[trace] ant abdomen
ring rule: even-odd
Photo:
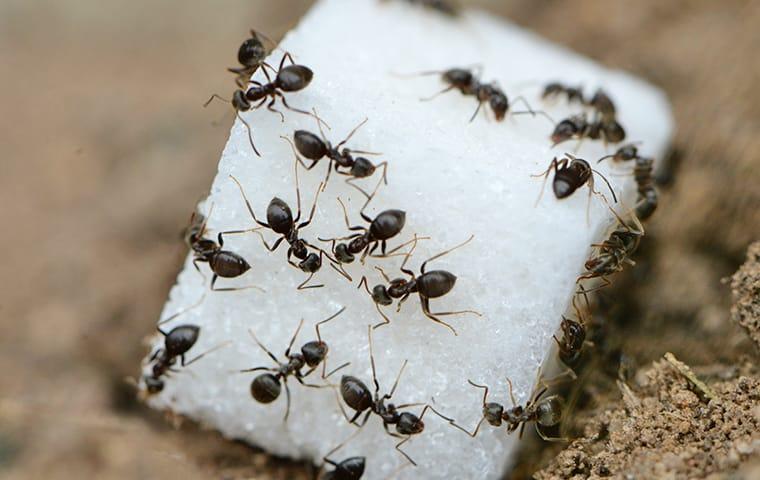
[[[227,278],[235,278],[245,273],[251,268],[249,263],[244,258],[239,255],[229,251],[220,250],[209,260],[209,264],[213,272],[220,277]]]
[[[372,396],[370,391],[366,385],[360,380],[358,378],[351,376],[342,376],[341,381],[340,390],[341,396],[347,405],[355,411],[360,412],[367,410],[372,406]]]
[[[180,356],[188,352],[196,342],[199,336],[200,328],[194,325],[181,325],[174,328],[166,335],[165,342],[166,355],[169,357],[173,357]]]
[[[267,222],[275,233],[282,235],[286,235],[292,229],[293,221],[293,217],[292,212],[288,204],[278,197],[274,197],[269,203],[266,214]]]
[[[423,431],[425,426],[423,421],[416,415],[409,412],[402,412],[398,418],[398,422],[396,426],[398,433],[406,435],[412,435],[420,433]]]
[[[392,209],[390,210],[386,210],[379,214],[372,222],[369,228],[369,231],[373,238],[379,240],[386,240],[391,238],[398,234],[404,228],[406,213],[400,210]]]
[[[321,341],[310,341],[302,346],[301,351],[306,364],[310,367],[315,367],[326,358],[329,348],[325,342]]]
[[[304,130],[297,130],[294,134],[294,141],[296,148],[301,155],[311,160],[319,160],[328,154],[328,148],[324,141],[314,134]]]
[[[266,373],[257,376],[252,382],[250,386],[250,392],[254,399],[260,403],[266,404],[272,402],[278,398],[281,392],[281,387],[279,379],[274,374]]]
[[[290,65],[280,69],[277,74],[276,81],[280,89],[286,92],[291,92],[300,90],[309,85],[313,77],[313,71],[308,67],[301,65]]]
[[[426,297],[431,298],[441,297],[451,291],[455,285],[457,278],[454,274],[443,270],[435,270],[424,273],[416,279],[417,288],[420,293]]]
[[[536,408],[536,422],[540,425],[546,427],[551,427],[559,424],[562,419],[563,403],[560,397],[556,396],[547,398],[539,403]]]

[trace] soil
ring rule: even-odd
[[[746,262],[732,278],[731,285],[734,302],[731,312],[732,320],[743,327],[760,349],[760,242],[755,242],[749,247]]]
[[[212,92],[229,92],[234,78],[224,70],[235,63],[235,50],[251,26],[277,39],[308,7],[309,1],[152,2],[38,1],[12,0],[0,3],[0,55],[2,91],[0,186],[0,224],[10,227],[0,277],[7,279],[0,294],[0,477],[9,479],[66,478],[210,478],[303,479],[312,477],[309,467],[276,459],[187,423],[178,428],[140,404],[124,378],[135,373],[146,348],[140,340],[150,331],[186,252],[178,237],[195,203],[208,189],[228,129],[211,125],[228,110],[200,106]],[[734,281],[736,305],[732,316],[728,277],[739,269],[750,243],[760,238],[760,102],[756,102],[757,52],[760,42],[760,2],[677,0],[550,2],[490,0],[478,4],[602,62],[641,75],[664,89],[672,100],[678,128],[669,168],[658,173],[661,206],[648,225],[635,268],[614,278],[616,284],[599,296],[593,322],[593,342],[577,381],[565,389],[569,404],[562,434],[579,440],[569,446],[526,437],[514,478],[567,476],[577,458],[578,477],[601,475],[602,465],[614,476],[630,474],[640,478],[758,478],[757,448],[743,432],[757,421],[757,371],[757,348],[741,325],[756,329],[757,266],[744,268]],[[691,366],[721,401],[696,400],[693,387],[660,360],[667,351]],[[641,405],[627,404],[616,381],[622,375],[631,394]],[[716,436],[740,417],[745,422],[716,441]]]

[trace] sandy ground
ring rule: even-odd
[[[227,130],[213,125],[225,110],[200,107],[211,92],[228,92],[233,82],[224,69],[234,63],[236,47],[251,26],[278,37],[308,8],[309,1],[257,1],[197,2],[5,0],[0,6],[0,86],[1,104],[0,219],[9,241],[0,274],[5,280],[0,298],[0,479],[61,478],[309,478],[309,467],[278,461],[243,445],[233,445],[190,424],[177,430],[138,403],[123,377],[134,374],[145,349],[141,339],[150,331],[185,253],[178,236],[194,204],[208,188]],[[672,99],[679,128],[670,169],[660,175],[662,205],[650,224],[634,271],[616,278],[615,287],[601,296],[594,349],[579,381],[567,391],[575,400],[565,431],[580,436],[598,409],[624,408],[616,381],[621,351],[629,364],[647,366],[669,350],[727,392],[739,386],[739,373],[756,382],[756,374],[741,367],[758,355],[746,332],[730,321],[731,294],[726,279],[743,263],[747,246],[760,237],[760,108],[754,79],[759,78],[760,6],[757,2],[668,1],[501,2],[478,3],[603,62],[639,74],[665,89]],[[528,438],[515,478],[524,478],[548,464],[562,446],[546,447]],[[631,375],[632,390],[645,399],[656,395],[651,386],[639,383],[644,371]],[[741,459],[719,470],[743,472],[752,465]],[[655,379],[666,383],[678,379],[662,374]],[[16,247],[22,242],[31,244],[23,255]],[[705,476],[695,465],[691,478]]]

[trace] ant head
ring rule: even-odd
[[[314,252],[308,254],[304,260],[299,263],[299,268],[303,271],[307,273],[314,273],[318,271],[321,267],[322,263],[320,256]],[[304,245],[304,253],[306,247]]]
[[[502,417],[504,412],[504,408],[501,404],[493,402],[489,402],[483,405],[483,415],[486,420],[490,425],[498,427],[502,424]]]
[[[319,160],[328,154],[329,147],[326,142],[313,133],[303,130],[297,130],[294,134],[294,144],[299,153],[310,160]]]
[[[293,227],[293,217],[292,212],[288,204],[278,197],[274,197],[269,203],[266,214],[268,223],[274,232],[283,235],[288,234]]]
[[[192,249],[198,256],[202,257],[206,257],[210,255],[220,249],[215,241],[208,239],[200,238],[192,243]]]
[[[380,284],[373,287],[371,294],[373,300],[376,304],[386,306],[391,305],[393,300],[389,294],[388,289],[383,285]]]
[[[622,141],[626,138],[626,133],[623,127],[614,119],[611,119],[602,123],[602,129],[604,133],[606,140],[613,143],[617,143]]]
[[[355,377],[351,376],[344,376],[341,378],[340,391],[341,397],[348,406],[354,410],[359,411],[364,411],[371,407],[373,400],[371,392],[367,386],[362,381]]]
[[[336,259],[341,263],[352,263],[356,257],[352,254],[348,245],[344,243],[341,243],[336,245],[334,252]]]
[[[302,346],[301,352],[306,363],[309,367],[314,367],[321,363],[327,356],[329,349],[327,343],[320,341],[310,341]]]
[[[247,111],[251,109],[251,104],[248,97],[248,93],[242,90],[238,89],[233,94],[231,103],[236,111]]]
[[[309,85],[313,77],[313,71],[307,67],[302,65],[290,65],[283,68],[277,73],[276,82],[278,87],[285,92],[291,92],[301,90]]]
[[[172,329],[165,337],[164,342],[167,356],[173,357],[185,354],[196,342],[199,336],[200,327],[193,325],[181,325]]]
[[[396,428],[397,432],[403,435],[414,435],[423,432],[425,426],[423,421],[415,415],[409,412],[401,412]]]
[[[152,376],[147,375],[143,377],[143,378],[148,394],[155,394],[159,393],[163,390],[165,385],[163,380],[159,378]]]
[[[266,404],[272,402],[278,398],[281,392],[281,385],[278,377],[270,373],[266,373],[257,376],[252,382],[250,386],[250,391],[252,396],[257,402]]]
[[[562,420],[563,401],[556,395],[543,399],[536,407],[536,421],[540,426],[549,427],[557,425]]]
[[[375,171],[376,167],[371,161],[366,158],[362,157],[358,157],[354,159],[354,163],[350,171],[351,176],[358,178],[364,178],[372,175]]]
[[[509,106],[508,100],[506,95],[499,90],[495,90],[491,95],[489,99],[489,103],[492,109],[497,120],[500,121],[504,119],[508,110]]]
[[[267,50],[257,35],[254,35],[243,42],[239,48],[237,57],[239,63],[247,67],[251,67],[256,66],[266,58],[267,54]]]
[[[381,212],[372,222],[369,229],[369,232],[372,237],[377,240],[386,240],[398,234],[404,228],[406,214],[404,211],[392,209]]]

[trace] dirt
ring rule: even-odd
[[[755,242],[749,247],[746,261],[740,269],[732,278],[731,285],[734,302],[731,311],[732,320],[743,327],[760,349],[760,242]]]
[[[0,277],[6,279],[0,294],[0,479],[63,478],[254,478],[262,480],[311,477],[308,466],[278,460],[187,423],[178,430],[139,403],[124,378],[135,373],[145,350],[142,339],[150,331],[186,252],[178,237],[196,201],[207,189],[228,130],[213,125],[227,109],[200,106],[212,92],[228,93],[234,84],[224,68],[234,64],[236,47],[252,26],[278,38],[308,7],[309,1],[150,2],[38,1],[9,0],[0,4],[1,117],[0,224],[6,226],[6,254],[0,265]],[[585,455],[590,475],[609,458],[606,468],[639,472],[639,478],[658,476],[657,465],[665,465],[668,474],[705,478],[717,471],[740,478],[758,478],[760,463],[746,454],[739,432],[714,443],[717,461],[707,464],[693,441],[711,435],[698,422],[729,408],[749,408],[742,385],[756,385],[757,375],[745,366],[758,360],[756,346],[730,314],[731,290],[722,280],[738,270],[752,241],[760,240],[760,103],[756,100],[760,13],[758,2],[700,0],[547,2],[490,0],[479,4],[610,66],[627,69],[662,87],[672,100],[678,128],[670,167],[657,175],[662,196],[632,270],[616,276],[614,287],[600,294],[594,318],[593,342],[578,381],[569,386],[564,434],[572,438],[596,435],[603,422],[620,432],[659,419],[652,436],[670,428],[684,442],[665,449],[648,448],[635,439],[618,438],[616,457],[604,455],[612,445],[600,439],[580,440],[567,451]],[[725,402],[722,406],[695,403],[684,380],[659,362],[648,376],[637,372],[669,351],[694,369]],[[526,478],[537,471],[560,472],[571,452],[558,457],[564,463],[550,463],[565,446],[526,438],[514,478]],[[734,318],[745,323],[756,303],[738,281]],[[616,381],[621,372],[647,409],[627,410]],[[695,431],[678,434],[687,425]]]

